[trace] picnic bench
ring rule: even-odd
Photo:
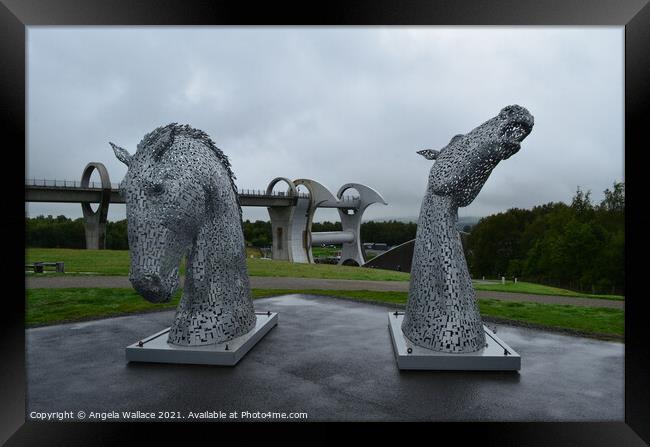
[[[44,267],[49,266],[55,267],[55,271],[58,273],[65,273],[64,262],[33,262],[35,263],[25,265],[27,269],[33,269],[34,273],[44,273]]]

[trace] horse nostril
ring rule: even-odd
[[[139,275],[132,277],[132,282],[139,288],[145,290],[158,291],[161,287],[161,281],[159,276],[151,274],[146,274],[144,275]]]

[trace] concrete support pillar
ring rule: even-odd
[[[107,214],[110,201],[111,191],[111,185],[108,173],[104,165],[98,162],[91,162],[85,168],[82,175],[81,184],[82,187],[88,188],[91,175],[96,168],[100,175],[102,192],[100,201],[97,210],[93,211],[89,202],[83,202],[81,203],[85,227],[86,245],[86,249],[105,249]]]
[[[295,206],[285,207],[269,207],[268,212],[270,217],[272,229],[272,259],[301,263],[309,263],[314,261],[309,257],[307,227],[309,203],[309,198],[302,197],[298,197]]]
[[[291,207],[269,207],[267,208],[270,218],[272,229],[272,260],[279,260],[290,261],[288,236],[292,221],[294,209],[292,205]]]
[[[308,250],[308,236],[307,231],[308,211],[310,203],[310,199],[306,197],[300,197],[294,183],[289,179],[282,177],[277,177],[271,181],[267,187],[266,194],[272,194],[273,188],[279,182],[285,182],[288,186],[287,196],[297,197],[295,206],[285,207],[271,207],[267,208],[270,217],[272,229],[272,259],[277,260],[283,260],[291,262],[306,263],[312,262],[309,257]]]

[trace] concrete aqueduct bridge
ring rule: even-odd
[[[353,265],[364,265],[365,259],[360,237],[360,229],[363,213],[368,206],[375,203],[387,204],[378,192],[367,186],[355,183],[349,183],[342,186],[335,195],[317,181],[309,179],[299,179],[292,181],[284,177],[277,177],[270,182],[266,190],[267,195],[271,195],[276,184],[283,182],[288,185],[287,196],[297,197],[296,206],[286,207],[268,207],[272,228],[273,239],[272,254],[273,259],[301,263],[314,263],[311,246],[323,244],[342,244],[340,264]],[[342,231],[312,233],[311,229],[315,212],[319,208],[336,208],[340,215]],[[344,196],[345,192],[352,189],[359,193],[358,197],[351,198]],[[301,184],[310,192],[306,195],[299,195],[297,188]]]
[[[387,204],[378,192],[367,186],[354,183],[344,184],[335,196],[320,183],[309,179],[299,179],[292,181],[281,176],[272,180],[265,191],[239,190],[239,201],[242,206],[267,207],[272,225],[272,258],[302,263],[314,263],[311,245],[330,244],[342,244],[341,264],[364,265],[365,259],[360,238],[361,219],[366,208],[373,203]],[[81,181],[57,180],[26,180],[25,202],[81,203],[84,218],[87,249],[105,249],[106,227],[109,203],[125,203],[119,192],[119,184],[111,184],[108,172],[102,163],[92,161],[84,169]],[[338,208],[343,231],[311,233],[314,213],[319,208]],[[286,193],[274,193],[273,188],[280,182],[287,183],[288,189]],[[93,170],[98,170],[101,182],[89,182]],[[357,190],[359,197],[343,196],[347,190]],[[301,184],[308,190],[308,194],[299,193],[297,188]],[[97,210],[92,211],[91,203],[98,204]]]

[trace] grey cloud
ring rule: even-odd
[[[256,27],[148,28],[66,28],[30,27],[28,33],[28,125],[27,178],[78,179],[85,164],[90,160],[105,162],[114,183],[122,179],[126,168],[114,158],[107,141],[112,141],[132,151],[145,133],[168,122],[188,123],[207,132],[231,159],[239,187],[263,189],[272,177],[314,178],[333,190],[350,181],[365,183],[381,192],[391,205],[370,207],[367,218],[417,216],[430,164],[415,152],[421,149],[443,147],[454,134],[466,132],[495,115],[503,106],[517,102],[535,114],[536,126],[517,155],[499,165],[474,203],[461,211],[461,215],[484,215],[515,207],[528,207],[548,201],[568,201],[578,185],[591,190],[596,200],[613,181],[623,179],[623,28],[437,28],[433,27],[285,28]],[[30,204],[29,213],[81,215],[80,205]],[[244,208],[244,218],[268,219],[265,209]],[[124,206],[111,206],[110,219],[124,218]],[[323,211],[316,218],[336,218]]]

